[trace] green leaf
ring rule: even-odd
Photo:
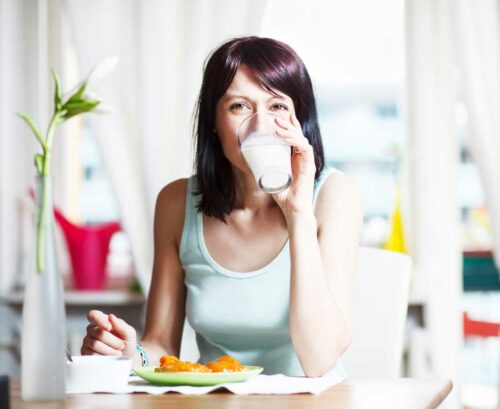
[[[68,111],[85,107],[93,105],[100,102],[100,100],[94,99],[79,99],[81,100],[73,101],[69,101],[63,105],[62,110],[62,111],[66,110]]]
[[[29,116],[23,113],[17,113],[18,116],[25,121],[25,123],[29,126],[33,133],[44,149],[45,149],[45,143],[43,140],[42,135],[36,124],[35,124]]]
[[[63,106],[63,110],[67,112],[63,115],[63,119],[66,120],[74,116],[91,111],[100,104],[101,100],[93,100],[89,99],[87,100],[81,100],[73,102],[68,102]]]
[[[81,100],[87,86],[87,82],[84,82],[72,96],[68,99],[67,103],[69,102],[73,102]]]
[[[43,171],[43,157],[41,154],[37,153],[34,157],[34,162],[37,172],[37,173],[41,175]]]
[[[62,105],[62,94],[60,86],[59,78],[54,70],[52,70],[52,75],[54,79],[55,86],[54,95],[55,110],[60,112]]]

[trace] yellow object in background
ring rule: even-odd
[[[391,223],[390,232],[387,240],[384,244],[384,249],[397,252],[403,253],[407,253],[407,250],[404,237],[402,218],[401,212],[401,208],[400,191],[398,186],[396,192],[396,203],[393,214],[391,218]]]

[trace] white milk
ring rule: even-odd
[[[251,170],[260,188],[265,191],[272,193],[279,192],[289,186],[291,179],[291,150],[290,146],[285,144],[272,135],[266,134],[253,134],[242,143],[241,147],[241,151]]]

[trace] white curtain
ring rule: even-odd
[[[469,116],[469,132],[471,153],[480,173],[485,193],[486,201],[492,223],[493,247],[496,264],[500,269],[500,184],[498,180],[500,173],[500,2],[496,0],[456,0],[455,5],[455,11],[456,49],[461,76],[463,93]]]
[[[57,0],[28,0],[24,1],[8,0],[0,0],[0,7],[0,295],[6,295],[18,283],[22,284],[23,275],[29,267],[28,262],[29,240],[30,226],[24,230],[22,218],[26,215],[24,199],[27,198],[28,187],[33,186],[35,171],[32,157],[40,149],[30,130],[14,113],[21,111],[27,113],[45,130],[48,123],[52,102],[51,91],[50,67],[56,58],[55,49],[49,45],[57,34],[58,22],[51,10],[57,6]],[[55,201],[60,204],[64,190],[64,159],[61,155],[66,141],[59,141],[54,148],[54,163],[53,168]]]
[[[452,27],[452,0],[406,0],[407,92],[407,129],[409,140],[409,161],[408,166],[409,190],[407,200],[410,210],[410,248],[415,268],[412,294],[425,302],[425,322],[427,327],[431,372],[434,376],[451,378],[456,385],[459,368],[459,358],[462,336],[460,299],[462,290],[461,269],[461,246],[459,225],[458,180],[459,144],[454,124],[455,84]],[[458,393],[454,392],[445,400],[444,407],[458,407]]]
[[[22,37],[22,25],[15,23],[23,20],[24,11],[22,5],[12,0],[0,2],[0,85],[1,93],[6,96],[0,98],[0,221],[1,229],[17,236],[18,230],[15,216],[17,212],[15,198],[17,193],[16,184],[11,175],[16,174],[20,176],[25,170],[20,160],[25,151],[28,140],[22,130],[22,124],[17,121],[13,114],[16,108],[22,105],[25,101],[21,84],[21,79],[16,74],[15,65],[22,70],[29,65],[24,64]],[[7,239],[6,234],[0,234],[0,292],[3,296],[12,287],[16,265],[17,242]]]
[[[82,72],[89,70],[94,63],[108,56],[117,55],[120,59],[117,69],[107,78],[106,88],[101,90],[104,99],[114,107],[114,113],[101,117],[91,117],[91,123],[120,206],[122,223],[131,240],[137,275],[146,293],[150,283],[152,260],[152,227],[155,199],[162,186],[177,178],[190,176],[192,169],[192,115],[201,81],[203,62],[209,52],[225,39],[241,35],[258,34],[265,7],[266,1],[196,1],[128,0],[90,1],[68,0],[64,2],[69,29],[72,35]]]
[[[33,159],[35,152],[39,151],[39,146],[29,129],[14,113],[21,111],[27,113],[37,122],[42,129],[46,129],[52,105],[50,66],[57,67],[57,47],[53,47],[58,36],[59,27],[57,9],[59,0],[0,0],[0,296],[9,295],[17,284],[22,285],[28,270],[35,267],[31,262],[33,221],[29,217],[33,209],[27,193],[29,187],[33,186],[35,174]],[[63,154],[68,139],[61,139],[55,144],[53,154],[54,195],[55,201],[63,207],[67,180],[65,171],[67,159]],[[6,306],[0,304],[0,341],[7,346],[11,338],[11,316]],[[0,348],[0,372],[12,373],[18,364],[17,358],[5,348]],[[56,238],[62,239],[56,230]],[[59,240],[60,250],[64,244]]]

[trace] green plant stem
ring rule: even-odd
[[[45,270],[45,233],[46,229],[48,212],[47,205],[47,199],[49,191],[50,176],[40,175],[40,179],[39,183],[41,183],[40,190],[41,188],[41,201],[37,216],[37,227],[36,256],[37,272],[42,274]]]
[[[51,155],[52,144],[54,132],[61,116],[60,112],[56,111],[51,120],[47,132],[45,141],[45,146],[43,150],[43,162],[41,178],[41,202],[37,218],[37,235],[36,256],[37,272],[42,274],[45,270],[45,249],[46,245],[45,240],[45,233],[47,226],[48,212],[47,203],[49,192],[50,175]]]
[[[56,111],[53,116],[48,127],[45,141],[45,145],[43,165],[43,175],[45,176],[49,174],[50,172],[51,159],[53,139],[55,129],[58,124],[61,117],[62,116],[60,111]]]

